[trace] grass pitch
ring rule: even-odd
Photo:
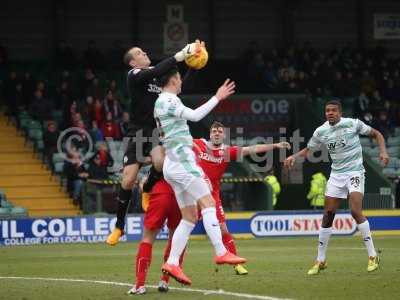
[[[372,273],[367,273],[367,254],[360,236],[352,237],[332,237],[328,251],[328,269],[316,276],[307,276],[306,272],[312,264],[316,254],[317,238],[302,238],[239,240],[237,246],[239,253],[250,260],[247,266],[250,273],[246,276],[236,276],[231,267],[225,266],[219,267],[217,272],[212,260],[212,248],[208,241],[191,241],[187,253],[184,268],[193,281],[192,289],[211,290],[221,290],[228,292],[265,296],[257,299],[279,298],[304,299],[398,299],[400,282],[400,236],[374,237],[376,248],[381,249],[381,269]],[[127,299],[134,297],[145,299],[241,299],[245,297],[205,292],[171,290],[166,294],[160,294],[155,288],[150,288],[145,296],[126,296],[129,285],[134,279],[134,265],[137,243],[122,243],[114,247],[110,247],[104,244],[69,244],[11,247],[0,247],[0,277],[32,277],[82,279],[82,282],[74,282],[0,278],[0,299],[18,299],[22,300],[45,299]],[[153,259],[148,278],[148,285],[156,285],[159,279],[164,241],[157,241],[153,249]],[[185,288],[175,282],[171,281],[171,286]],[[102,283],[94,283],[86,280],[105,281]],[[116,282],[122,285],[107,284],[107,282]]]

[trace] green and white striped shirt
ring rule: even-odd
[[[192,149],[193,143],[193,139],[190,133],[188,123],[187,125],[187,120],[182,117],[182,114],[185,108],[180,99],[174,94],[166,92],[162,92],[159,96],[155,103],[154,111],[154,115],[160,135],[160,140],[166,150],[166,154],[173,152],[175,156],[183,152],[183,148],[188,148]]]
[[[347,118],[341,118],[339,122],[332,126],[328,121],[316,129],[312,137],[308,143],[307,148],[312,149],[319,149],[323,144],[327,148],[332,161],[331,172],[335,174],[339,174],[357,171],[364,171],[361,142],[360,144],[359,135],[368,135],[371,131],[371,127],[357,119]]]

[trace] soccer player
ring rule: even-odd
[[[176,66],[177,62],[181,62],[196,51],[194,44],[188,44],[185,48],[154,66],[150,66],[151,62],[145,51],[138,47],[134,47],[127,51],[124,57],[124,62],[133,69],[128,72],[127,79],[128,90],[132,101],[131,107],[132,119],[128,135],[130,137],[135,137],[137,132],[142,131],[143,137],[152,137],[153,130],[156,126],[153,118],[154,104],[161,90],[156,83],[156,78],[164,74]],[[151,174],[155,174],[157,169],[160,173],[162,169],[163,150],[159,145],[152,150],[153,146],[151,142],[138,142],[131,140],[125,153],[123,160],[124,165],[120,189],[118,197],[117,216],[116,227],[108,237],[106,242],[110,245],[116,245],[123,234],[125,223],[125,217],[131,196],[131,192],[139,170],[142,164],[150,161],[149,156],[151,151],[153,165],[155,168]]]
[[[165,263],[169,255],[171,243],[171,238],[174,231],[178,225],[181,219],[181,214],[175,198],[174,192],[169,184],[163,179],[161,179],[155,183],[151,191],[147,209],[146,210],[144,216],[144,223],[143,236],[138,248],[136,259],[136,280],[135,284],[128,292],[128,294],[145,294],[146,292],[145,284],[148,270],[150,266],[152,257],[152,246],[158,233],[166,221],[169,232],[169,239],[164,252],[164,261]],[[164,275],[163,275],[159,285],[159,291],[164,292],[168,291],[168,278]],[[183,252],[179,261],[181,265],[183,258]]]
[[[223,242],[225,246],[231,253],[235,254],[237,253],[235,243],[232,236],[229,232],[226,223],[222,203],[220,196],[220,185],[221,179],[230,161],[237,160],[242,157],[255,153],[261,153],[273,150],[274,149],[281,149],[285,148],[290,149],[290,144],[286,142],[283,142],[275,144],[261,144],[244,147],[230,146],[222,144],[225,137],[225,133],[223,123],[215,122],[211,125],[210,132],[210,140],[208,141],[201,139],[193,139],[194,145],[193,149],[196,155],[199,165],[203,170],[206,176],[210,179],[212,187],[212,196],[215,202],[217,218],[219,222],[221,230]],[[239,264],[233,267],[238,275],[246,275],[248,272],[243,265]]]
[[[216,215],[215,202],[210,193],[210,188],[205,180],[203,171],[196,163],[195,155],[192,149],[193,145],[193,140],[187,124],[187,120],[198,122],[205,116],[220,102],[234,93],[235,83],[227,79],[213,97],[195,110],[185,107],[177,96],[181,91],[182,81],[178,70],[174,69],[159,78],[159,83],[162,88],[162,92],[155,103],[154,114],[160,134],[160,139],[165,149],[165,158],[163,166],[164,177],[173,189],[182,214],[182,219],[173,234],[169,258],[162,268],[163,272],[168,274],[179,282],[190,285],[191,281],[183,272],[179,265],[179,258],[186,246],[189,237],[197,221],[197,205],[200,208],[206,232],[214,248],[216,255],[214,261],[218,264],[243,264],[246,260],[233,254],[226,249],[222,241],[221,232]]]
[[[339,101],[333,100],[327,102],[325,106],[325,116],[327,121],[321,126],[316,129],[306,148],[292,155],[285,160],[285,166],[292,167],[299,156],[306,157],[311,149],[318,149],[323,145],[327,147],[329,153],[332,161],[331,172],[327,185],[325,195],[324,213],[322,223],[319,233],[318,255],[315,263],[308,272],[308,275],[315,275],[327,267],[326,258],[326,253],[330,237],[332,233],[332,226],[336,211],[339,207],[341,202],[349,197],[349,202],[352,215],[363,238],[369,257],[367,271],[370,272],[376,270],[379,265],[379,258],[376,252],[371,235],[369,222],[362,212],[362,203],[364,191],[364,170],[362,154],[362,149],[358,135],[366,135],[376,140],[380,149],[380,159],[383,165],[387,165],[389,158],[386,150],[384,138],[380,132],[374,129],[357,119],[345,118],[342,117],[342,107]]]

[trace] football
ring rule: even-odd
[[[202,45],[196,53],[190,56],[185,59],[186,64],[191,68],[198,70],[203,68],[207,63],[209,58],[208,53],[205,47]]]

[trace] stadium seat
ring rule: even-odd
[[[368,154],[371,155],[371,151],[373,148],[374,147],[368,146],[363,146],[363,151]]]
[[[400,136],[400,127],[396,127],[394,132],[395,136]]]
[[[25,208],[21,207],[13,207],[10,212],[10,214],[14,217],[22,217],[27,216],[27,210]]]
[[[64,161],[60,162],[54,163],[54,172],[57,174],[61,174],[63,171],[64,165]]]
[[[14,207],[15,206],[11,205],[13,204],[5,200],[2,200],[1,205],[1,207],[5,208],[9,208],[10,209]]]
[[[379,149],[378,147],[374,147],[373,149],[372,147],[369,153],[370,156],[375,157],[379,156]]]
[[[400,136],[395,136],[397,137],[389,137],[387,141],[387,145],[390,147],[395,146],[400,146]]]
[[[396,168],[394,169],[400,168],[400,160],[396,157],[392,157],[394,158],[391,158],[390,157],[389,162],[387,167],[390,168]]]
[[[387,148],[387,153],[388,151],[389,156],[398,157],[400,150],[399,152],[400,148],[400,147],[396,146],[392,146]]]
[[[35,142],[39,140],[43,140],[43,134],[42,129],[38,129],[34,128],[35,129],[29,129],[28,134],[29,139]]]
[[[0,207],[0,219],[4,219],[10,216],[10,209],[8,208]]]
[[[392,178],[397,176],[397,170],[393,168],[384,168],[383,171],[382,171],[385,176]]]
[[[373,162],[374,161],[376,164],[380,165],[380,161],[379,157],[373,157],[371,158]]]
[[[360,142],[363,147],[367,147],[372,146],[372,144],[370,138],[368,138],[362,137],[364,138],[360,138]]]
[[[65,154],[61,153],[54,153],[52,158],[53,164],[60,163],[60,162],[64,162],[65,156]]]

